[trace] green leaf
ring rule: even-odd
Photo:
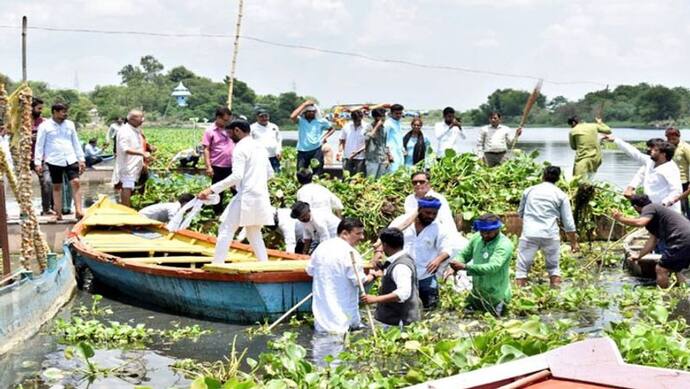
[[[214,378],[200,376],[192,382],[189,389],[221,389],[221,384],[218,380],[212,379]]]
[[[669,314],[667,309],[664,306],[660,305],[659,305],[654,306],[654,307],[649,314],[659,323],[661,324],[665,324],[667,322]]]
[[[409,340],[411,341],[406,341],[404,345],[404,348],[408,350],[418,351],[421,347],[421,343],[419,341],[413,340]]]
[[[501,355],[497,363],[500,364],[527,356],[520,350],[511,345],[505,344],[500,347]]]
[[[93,348],[89,343],[85,342],[79,342],[77,345],[77,350],[81,357],[85,360],[87,360],[91,358],[95,355]]]

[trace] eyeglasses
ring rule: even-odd
[[[413,180],[412,183],[414,185],[423,185],[429,182],[425,180]]]

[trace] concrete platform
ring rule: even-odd
[[[53,252],[62,252],[62,245],[69,232],[77,222],[73,215],[64,215],[62,220],[58,222],[54,221],[54,217],[46,216],[39,216],[40,229],[46,237],[46,241]],[[10,217],[8,224],[8,231],[10,251],[14,253],[19,252],[21,248],[21,231],[20,220],[16,217]]]

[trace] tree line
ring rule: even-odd
[[[125,65],[118,73],[122,82],[118,85],[97,86],[93,91],[85,93],[70,89],[55,89],[40,81],[30,81],[35,96],[40,96],[46,103],[46,115],[50,115],[49,106],[56,101],[66,103],[71,107],[70,118],[82,126],[90,121],[89,112],[95,107],[103,120],[108,121],[120,116],[125,116],[129,108],[140,108],[146,112],[148,120],[166,124],[187,122],[192,118],[212,120],[214,109],[226,103],[228,78],[218,82],[196,74],[183,66],[174,67],[168,70],[153,56],[148,55],[141,58],[138,64]],[[529,125],[565,126],[568,117],[578,115],[584,120],[591,120],[600,113],[605,121],[622,125],[644,127],[669,124],[690,125],[690,89],[683,87],[669,88],[665,86],[642,83],[635,85],[622,85],[610,90],[606,89],[590,92],[577,101],[571,101],[562,96],[550,97],[541,94],[530,115]],[[290,126],[289,115],[306,97],[292,92],[285,92],[278,95],[259,95],[243,81],[235,80],[233,92],[233,111],[252,119],[257,109],[268,109],[273,121],[282,126]],[[506,123],[518,123],[530,91],[508,88],[496,90],[478,107],[462,112],[463,122],[467,125],[485,125],[490,111],[500,111]],[[170,94],[180,81],[191,91],[187,107],[179,107]],[[11,92],[18,84],[0,73],[0,81]],[[432,111],[434,117],[440,113]]]

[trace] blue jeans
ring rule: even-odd
[[[279,173],[281,168],[280,161],[275,157],[269,157],[269,159],[271,166],[273,169],[275,173]]]
[[[371,177],[377,179],[388,173],[388,167],[387,163],[383,163],[371,161],[366,161],[365,164],[366,173],[367,177]]]
[[[435,276],[432,276],[418,281],[419,296],[425,309],[432,309],[436,307],[438,303],[438,284]]]

